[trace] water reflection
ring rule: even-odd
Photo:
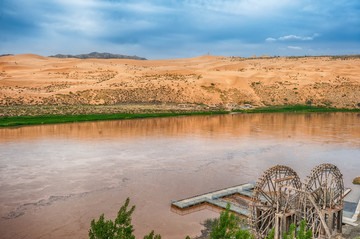
[[[163,118],[157,118],[130,120],[122,120],[91,122],[61,124],[34,126],[0,129],[0,142],[13,141],[34,140],[42,138],[68,138],[90,140],[102,138],[114,139],[113,138],[125,139],[143,137],[151,137],[155,136],[192,137],[192,136],[225,138],[234,137],[252,137],[256,136],[263,137],[267,136],[285,139],[295,137],[299,137],[305,139],[334,142],[346,142],[357,144],[360,142],[360,127],[357,126],[360,122],[360,114],[354,113],[323,113],[301,114],[270,114],[239,114],[208,116],[191,116]]]

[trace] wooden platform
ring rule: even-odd
[[[221,209],[226,209],[227,204],[230,203],[230,211],[246,217],[248,217],[248,207],[243,207],[239,205],[235,205],[224,199],[226,197],[236,194],[238,194],[246,198],[251,198],[251,191],[254,187],[254,184],[250,183],[246,183],[248,184],[244,184],[212,192],[177,201],[172,201],[172,207],[181,210],[186,210],[200,205],[205,204],[217,207]]]

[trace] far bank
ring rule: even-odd
[[[202,105],[186,104],[177,105],[173,104],[168,105],[164,104],[124,104],[122,105],[108,105],[102,106],[84,105],[62,106],[22,106],[0,107],[0,127],[6,127],[30,125],[65,123],[91,121],[130,119],[158,117],[188,116],[193,115],[206,115],[236,113],[308,113],[317,112],[360,112],[360,109],[329,108],[323,107],[318,107],[303,105],[283,106],[255,107],[231,108],[222,106],[212,107]]]

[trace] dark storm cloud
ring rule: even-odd
[[[360,3],[356,0],[344,1],[276,0],[205,0],[157,0],[153,1],[139,0],[134,1],[102,0],[0,0],[1,7],[0,20],[0,53],[22,53],[29,52],[44,55],[60,53],[84,53],[94,51],[102,51],[143,56],[151,59],[160,58],[188,57],[205,54],[209,51],[213,54],[249,56],[255,54],[289,55],[294,54],[351,54],[359,53],[360,19]]]

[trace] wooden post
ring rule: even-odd
[[[334,212],[330,209],[326,211],[328,211],[327,214],[325,210],[325,212],[327,215],[327,225],[329,229],[331,235],[333,235],[335,227],[334,229]]]
[[[342,221],[343,211],[342,209],[338,211],[337,220],[337,229],[338,233],[342,233]]]
[[[307,195],[310,201],[313,205],[313,206],[317,212],[320,218],[320,220],[322,224],[324,231],[325,229],[326,236],[330,238],[331,236],[329,229],[327,226],[323,213],[318,207],[313,197],[310,193],[307,193]]]
[[[275,215],[275,232],[274,239],[280,239],[280,235],[278,234],[280,234],[279,230],[280,232],[280,216],[277,212]]]

